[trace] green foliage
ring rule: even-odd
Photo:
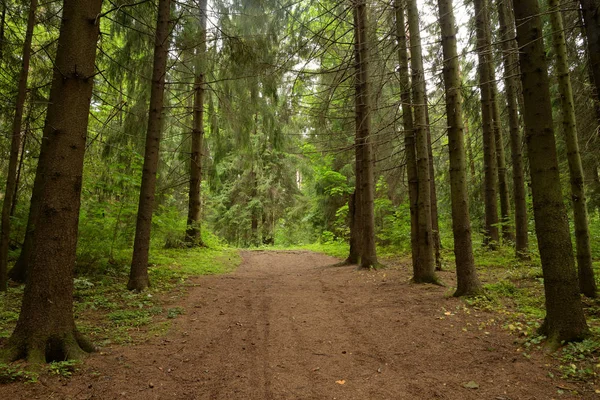
[[[181,315],[185,314],[185,310],[181,307],[175,307],[173,308],[169,308],[167,311],[167,318],[171,319],[175,318],[179,315]]]
[[[125,326],[138,327],[149,324],[151,320],[150,313],[146,311],[140,310],[118,310],[111,313],[107,316],[109,320],[113,322],[118,326]]]
[[[6,384],[14,382],[34,383],[38,381],[39,375],[36,373],[25,370],[22,366],[9,364],[0,363],[0,384]]]
[[[83,363],[79,360],[67,360],[65,361],[57,361],[53,362],[48,365],[48,371],[52,374],[61,376],[67,378],[71,377]]]
[[[561,362],[559,369],[562,373],[562,377],[566,379],[577,380],[586,380],[598,376],[598,366],[597,364],[600,360],[600,338],[596,337],[592,337],[581,342],[569,343],[558,352],[556,356]]]

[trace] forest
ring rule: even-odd
[[[488,312],[498,335],[515,336],[526,356],[549,357],[567,382],[576,381],[576,388],[556,387],[564,395],[600,394],[600,303],[598,299],[600,264],[600,0],[52,0],[0,0],[0,310],[0,383],[36,380],[41,367],[65,379],[75,373],[85,355],[110,345],[135,345],[135,329],[156,333],[153,317],[170,327],[188,321],[195,306],[161,303],[167,296],[194,299],[194,290],[218,276],[259,281],[271,273],[273,282],[262,288],[274,298],[286,287],[328,283],[357,278],[395,282],[414,301],[439,289],[431,310],[450,302],[465,315]],[[282,282],[286,262],[293,276],[313,276],[302,283]],[[460,388],[494,395],[469,379]],[[405,398],[432,398],[435,394],[415,393]],[[393,398],[373,392],[358,398]],[[316,274],[327,263],[330,279]],[[272,390],[246,398],[272,398]],[[441,320],[459,312],[444,310]],[[297,393],[286,398],[313,398]],[[347,381],[339,378],[336,391]],[[452,393],[449,398],[471,398]]]

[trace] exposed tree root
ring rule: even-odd
[[[433,284],[439,286],[445,287],[446,285],[435,275],[431,277],[415,279],[414,276],[411,280],[412,283],[419,284]]]
[[[453,293],[453,297],[473,297],[484,294],[484,292],[482,288],[481,287],[477,289],[458,289]]]
[[[7,362],[12,362],[23,359],[32,364],[41,364],[54,361],[77,360],[86,356],[86,354],[95,351],[93,344],[76,330],[68,335],[51,335],[40,337],[15,337],[15,334],[10,338],[6,347],[0,353],[0,360]]]

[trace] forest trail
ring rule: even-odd
[[[0,385],[0,398],[5,399],[267,399],[511,399],[594,398],[594,394],[572,383],[549,377],[551,358],[535,353],[529,358],[522,356],[509,333],[498,327],[497,315],[464,308],[461,301],[448,296],[450,289],[438,286],[409,284],[409,267],[376,271],[358,271],[353,267],[332,267],[337,259],[305,251],[243,251],[243,263],[236,272],[228,275],[197,277],[187,295],[176,304],[186,309],[185,314],[175,319],[169,333],[137,345],[106,348],[90,357],[81,371],[69,379],[47,379],[38,384]],[[449,283],[453,274],[442,272],[442,278]],[[578,389],[580,394],[570,395],[569,388]]]

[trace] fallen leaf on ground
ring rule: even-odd
[[[478,389],[479,387],[479,385],[474,381],[470,381],[464,384],[463,383],[463,387],[470,389]]]

